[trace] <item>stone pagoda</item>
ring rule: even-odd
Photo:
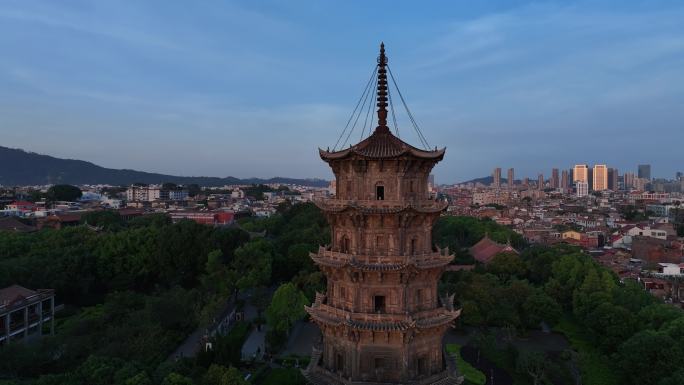
[[[405,143],[392,133],[387,125],[388,105],[387,58],[382,44],[377,69],[377,126],[371,135],[359,143],[339,151],[319,150],[321,158],[330,165],[336,179],[335,198],[315,202],[326,214],[331,230],[332,243],[310,256],[327,278],[327,293],[317,293],[315,301],[306,311],[322,330],[322,343],[314,349],[310,365],[303,373],[312,384],[457,384],[461,382],[442,347],[442,336],[461,312],[453,307],[453,296],[440,298],[438,294],[438,282],[445,267],[453,258],[449,251],[433,247],[431,235],[433,225],[448,204],[429,198],[428,178],[433,167],[444,158],[445,149],[423,150]]]

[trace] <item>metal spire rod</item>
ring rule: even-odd
[[[385,54],[384,42],[381,42],[380,49],[380,54],[378,58],[378,65],[377,96],[377,103],[378,127],[387,127],[387,103],[388,99],[387,94],[387,66],[388,60]]]
[[[350,124],[356,114],[357,110],[362,102],[366,98],[367,94],[371,88],[370,86],[375,78],[377,65],[373,69],[370,77],[367,82],[363,92],[358,101],[344,128],[333,147],[334,152],[337,146],[349,127]],[[344,147],[344,144],[341,146]]]
[[[419,138],[427,151],[430,149],[430,146],[419,127],[412,114],[398,86],[395,78],[391,70],[388,65],[388,67],[391,79],[399,95],[403,105],[412,124]]]

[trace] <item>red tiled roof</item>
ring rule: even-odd
[[[21,298],[27,298],[38,293],[36,292],[18,285],[14,285],[0,290],[0,304],[4,304],[4,305],[12,303]]]
[[[18,220],[14,217],[5,217],[0,219],[0,231],[5,230],[12,231],[27,232],[36,230],[36,228],[32,226],[27,225]]]
[[[493,241],[488,237],[486,236],[480,240],[480,241],[470,248],[470,254],[478,261],[485,264],[491,261],[495,255],[501,253],[506,252],[517,253],[517,251],[509,245],[502,245]]]
[[[11,204],[11,205],[22,206],[34,206],[36,205],[32,202],[24,201],[16,201],[12,203]]]

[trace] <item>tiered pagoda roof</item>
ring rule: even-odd
[[[418,158],[439,161],[443,158],[446,148],[438,149],[431,151],[420,149],[410,145],[393,135],[387,126],[378,126],[372,135],[357,144],[345,149],[338,151],[327,151],[319,148],[319,153],[322,159],[327,162],[342,159],[356,155],[363,158],[372,159],[385,159],[398,158],[406,155]]]

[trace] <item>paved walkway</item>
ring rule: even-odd
[[[265,339],[267,328],[264,324],[259,332],[256,327],[253,327],[252,331],[243,345],[242,349],[241,354],[243,360],[261,359],[265,351]]]
[[[228,316],[236,305],[231,299],[227,301],[223,307],[217,311],[214,317],[215,322],[208,328],[204,327],[200,327],[188,336],[183,343],[182,342],[166,360],[173,360],[185,357],[194,357],[199,349],[202,348],[201,343],[205,334],[209,335],[213,335],[217,330],[221,324],[220,321]],[[227,332],[236,322],[232,322],[227,330],[222,330],[223,333]]]
[[[189,335],[183,343],[179,346],[176,349],[167,359],[170,360],[178,359],[186,357],[194,357],[199,347],[202,338],[205,333],[205,328],[199,328]]]
[[[282,355],[287,355],[310,356],[311,354],[313,345],[320,339],[321,335],[320,330],[316,324],[312,322],[302,321],[295,322],[295,324],[289,337],[286,348],[282,353]]]

